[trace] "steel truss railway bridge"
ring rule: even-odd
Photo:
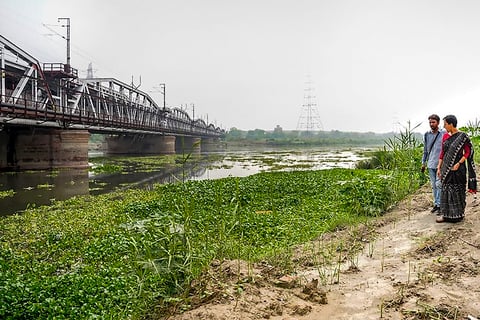
[[[160,154],[180,152],[194,152],[216,145],[224,135],[224,130],[200,119],[192,119],[182,108],[169,108],[159,105],[146,93],[133,86],[112,78],[94,78],[82,79],[78,77],[78,71],[68,64],[58,63],[46,63],[40,64],[38,60],[4,37],[0,34],[0,169],[10,168],[17,169],[41,169],[59,167],[75,167],[88,165],[88,140],[90,133],[106,134],[106,152],[122,154]]]

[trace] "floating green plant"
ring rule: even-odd
[[[39,189],[51,189],[55,186],[52,184],[47,183],[43,184],[40,184],[36,186],[38,190]]]
[[[15,193],[13,189],[9,189],[11,190],[0,191],[0,199],[8,197],[13,197]]]
[[[119,165],[109,164],[103,164],[93,167],[91,170],[95,173],[97,174],[102,173],[107,173],[122,172],[123,168],[123,167]]]

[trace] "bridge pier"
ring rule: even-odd
[[[37,170],[57,168],[88,168],[88,144],[89,134],[87,130],[68,130],[47,128],[11,127],[0,132],[0,169],[27,170]]]
[[[175,144],[176,138],[175,136],[153,135],[115,135],[106,137],[107,154],[175,154]]]
[[[176,153],[182,154],[190,154],[188,153],[199,154],[201,151],[201,143],[202,139],[199,137],[194,137],[180,136],[178,137],[177,137],[175,145]]]
[[[221,150],[225,147],[222,144],[221,139],[219,138],[202,138],[201,145],[201,151],[204,152],[208,152]]]

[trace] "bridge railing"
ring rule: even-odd
[[[71,77],[78,78],[78,70],[74,68],[72,68],[69,64],[57,63],[43,63],[43,68],[42,68],[44,72],[57,74],[66,77]]]
[[[97,110],[95,112],[86,110],[82,108],[67,106],[54,105],[47,108],[43,102],[33,100],[31,96],[27,94],[19,97],[15,104],[4,103],[0,104],[0,117],[3,117],[4,122],[14,121],[16,123],[21,124],[23,120],[34,121],[38,124],[42,124],[47,121],[56,122],[56,125],[66,128],[79,126],[94,132],[114,132],[129,131],[170,134],[175,134],[209,136],[214,136],[218,137],[224,134],[223,130],[216,128],[212,125],[208,127],[197,125],[185,118],[175,118],[175,113],[158,109],[154,109],[143,107],[132,107],[131,105],[129,110],[138,109],[137,117],[133,117],[128,116],[124,113],[115,113],[111,114]]]

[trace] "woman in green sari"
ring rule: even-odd
[[[436,222],[457,222],[462,221],[465,215],[466,197],[467,176],[468,174],[468,188],[470,192],[476,192],[477,187],[476,182],[475,169],[473,159],[473,147],[469,138],[465,133],[460,131],[456,128],[457,124],[457,118],[453,115],[449,115],[443,118],[446,131],[442,139],[442,148],[437,172],[441,180],[442,184],[440,207],[440,216],[437,217]]]

